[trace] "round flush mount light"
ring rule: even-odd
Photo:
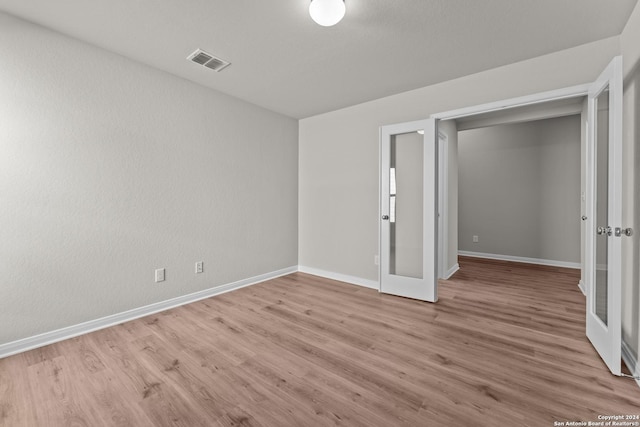
[[[336,24],[344,17],[346,10],[344,0],[311,0],[309,11],[311,18],[318,24],[322,26],[332,26]]]

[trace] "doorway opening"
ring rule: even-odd
[[[532,121],[504,124],[458,131],[458,254],[467,256],[571,268],[577,270],[581,269],[581,118],[579,114]]]
[[[458,269],[458,255],[581,269],[584,259],[582,225],[581,217],[585,211],[585,172],[586,108],[585,95],[571,98],[462,117],[439,122],[439,128],[454,136],[448,139],[448,161],[440,169],[448,170],[448,174],[440,173],[440,179],[446,179],[441,188],[448,202],[440,210],[449,221],[447,228],[440,229],[440,236],[453,250],[441,251],[439,278],[447,279]]]

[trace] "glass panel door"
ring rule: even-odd
[[[386,293],[434,302],[437,300],[437,265],[436,261],[437,249],[437,145],[435,119],[419,121],[381,127],[380,140],[380,278],[380,291]]]
[[[621,371],[621,299],[622,239],[615,229],[621,227],[622,207],[622,57],[616,57],[590,87],[588,97],[588,118],[589,128],[587,142],[587,214],[585,258],[585,276],[587,280],[586,329],[587,336],[612,373],[618,375]]]

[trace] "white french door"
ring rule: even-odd
[[[437,134],[436,123],[434,118],[406,123],[384,126],[380,130],[380,157],[381,161],[380,204],[380,292],[433,302],[437,301],[437,227],[438,223],[437,206]]]
[[[430,119],[381,127],[380,132],[380,292],[434,302],[437,300],[438,194],[438,153],[437,120],[465,117],[484,112],[583,95],[587,90],[586,85],[481,106],[437,114]],[[631,235],[633,231],[622,227],[622,58],[616,56],[594,83],[588,85],[588,114],[586,187],[586,223],[584,276],[587,296],[586,307],[586,335],[614,375],[621,374],[621,301],[622,239]]]
[[[616,57],[590,87],[588,95],[587,180],[587,214],[585,260],[585,275],[587,280],[586,327],[587,336],[612,373],[618,376],[621,372],[621,277],[622,239],[627,231],[621,228],[622,208],[622,57]]]

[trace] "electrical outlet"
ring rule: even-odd
[[[165,269],[163,268],[159,269],[156,269],[155,272],[155,282],[160,282],[165,281]]]
[[[473,241],[474,243],[478,243],[479,241],[479,237],[476,235],[473,236]]]
[[[374,263],[375,265],[379,265],[379,255],[374,255]]]
[[[196,274],[203,273],[203,262],[201,261],[195,263],[195,272]]]

